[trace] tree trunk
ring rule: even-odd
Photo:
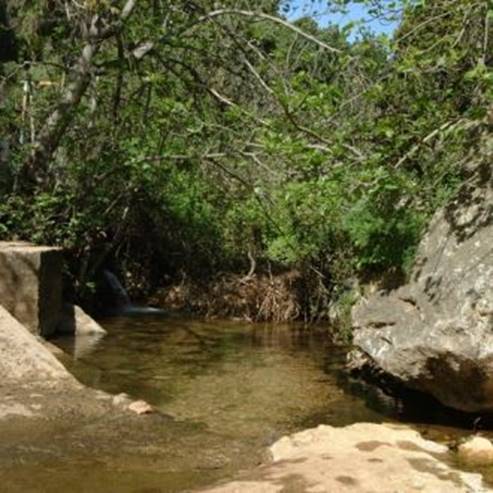
[[[71,75],[72,80],[62,94],[60,101],[52,112],[39,132],[31,153],[24,166],[25,177],[34,182],[42,181],[48,169],[49,163],[60,142],[61,139],[74,117],[75,111],[87,89],[91,81],[91,76],[92,60],[99,48],[99,44],[93,44],[87,43],[84,48]]]
[[[127,0],[118,19],[103,29],[99,28],[101,18],[95,14],[88,26],[81,30],[85,33],[86,42],[78,59],[69,76],[70,81],[67,87],[62,93],[60,101],[50,114],[39,132],[31,153],[25,162],[21,171],[29,183],[41,183],[45,178],[52,158],[59,145],[62,138],[74,118],[76,109],[91,83],[94,59],[102,44],[105,40],[118,34],[121,30],[124,23],[131,14],[136,4],[136,0]]]

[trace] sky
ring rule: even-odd
[[[365,6],[357,3],[350,3],[347,14],[337,13],[328,13],[327,2],[323,0],[292,0],[289,2],[290,10],[285,14],[289,20],[295,20],[300,17],[307,16],[313,17],[320,25],[325,26],[329,24],[335,24],[343,26],[351,22],[364,20],[367,28],[377,33],[391,34],[397,27],[397,22],[384,21],[372,18]],[[350,38],[354,38],[356,34],[354,31]]]

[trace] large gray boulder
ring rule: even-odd
[[[54,334],[60,322],[62,303],[62,253],[60,249],[52,247],[35,246],[27,243],[19,242],[0,242],[0,304],[12,314],[16,319],[33,333],[46,337]]]
[[[493,165],[490,149],[482,163],[473,170],[453,202],[436,214],[419,248],[417,260],[410,283],[389,293],[378,293],[359,303],[353,310],[354,344],[356,349],[350,354],[350,367],[394,382],[432,395],[443,404],[463,411],[476,412],[493,411]]]

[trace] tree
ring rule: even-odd
[[[400,268],[409,263],[421,229],[435,209],[453,193],[461,178],[461,167],[475,141],[491,92],[491,23],[486,2],[445,0],[424,5],[402,4],[403,22],[393,39],[364,32],[355,42],[341,26],[320,27],[310,18],[290,23],[280,15],[278,2],[264,1],[252,11],[245,0],[231,0],[217,5],[207,1],[100,2],[22,1],[9,1],[9,14],[17,37],[18,61],[4,64],[3,84],[8,92],[1,121],[10,126],[12,184],[3,188],[5,199],[0,206],[0,230],[3,234],[65,245],[75,260],[72,272],[82,288],[92,282],[102,266],[110,261],[134,276],[136,285],[144,285],[152,264],[158,285],[163,275],[178,276],[181,271],[203,277],[220,268],[247,272],[253,254],[259,270],[271,263],[281,269],[295,267],[312,275],[329,289],[337,291],[346,275]]]

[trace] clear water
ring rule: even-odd
[[[69,491],[78,492],[150,493],[183,491],[208,485],[254,467],[263,460],[267,446],[284,435],[319,424],[344,425],[362,421],[378,422],[401,418],[403,414],[400,404],[349,382],[342,371],[347,349],[330,344],[322,332],[291,326],[252,325],[230,322],[204,322],[155,316],[106,319],[101,323],[110,334],[93,345],[70,339],[55,341],[72,356],[67,364],[79,380],[90,386],[116,394],[124,392],[137,399],[143,399],[174,418],[156,426],[151,439],[143,430],[141,443],[122,445],[124,433],[115,437],[105,434],[105,429],[95,430],[92,444],[79,437],[81,447],[74,447],[74,435],[60,433],[58,438],[64,457],[63,461],[41,462],[28,453],[2,476],[0,456],[0,477],[12,493]],[[452,428],[427,425],[421,429],[433,438],[447,439],[463,432]],[[87,453],[98,441],[115,442],[111,452]],[[418,414],[408,413],[403,419],[422,421]],[[154,438],[161,444],[154,452],[152,442]]]
[[[76,347],[71,339],[57,341],[58,345],[75,357],[69,368],[85,384],[114,394],[124,392],[135,398],[144,399],[165,413],[200,424],[225,436],[250,440],[256,445],[265,446],[285,434],[324,422],[340,425],[361,421],[380,421],[383,414],[392,414],[392,402],[388,400],[370,404],[353,393],[343,381],[342,369],[346,358],[346,348],[332,345],[323,332],[292,325],[255,325],[232,322],[209,322],[159,317],[129,317],[109,319],[102,323],[110,334],[90,349]]]

